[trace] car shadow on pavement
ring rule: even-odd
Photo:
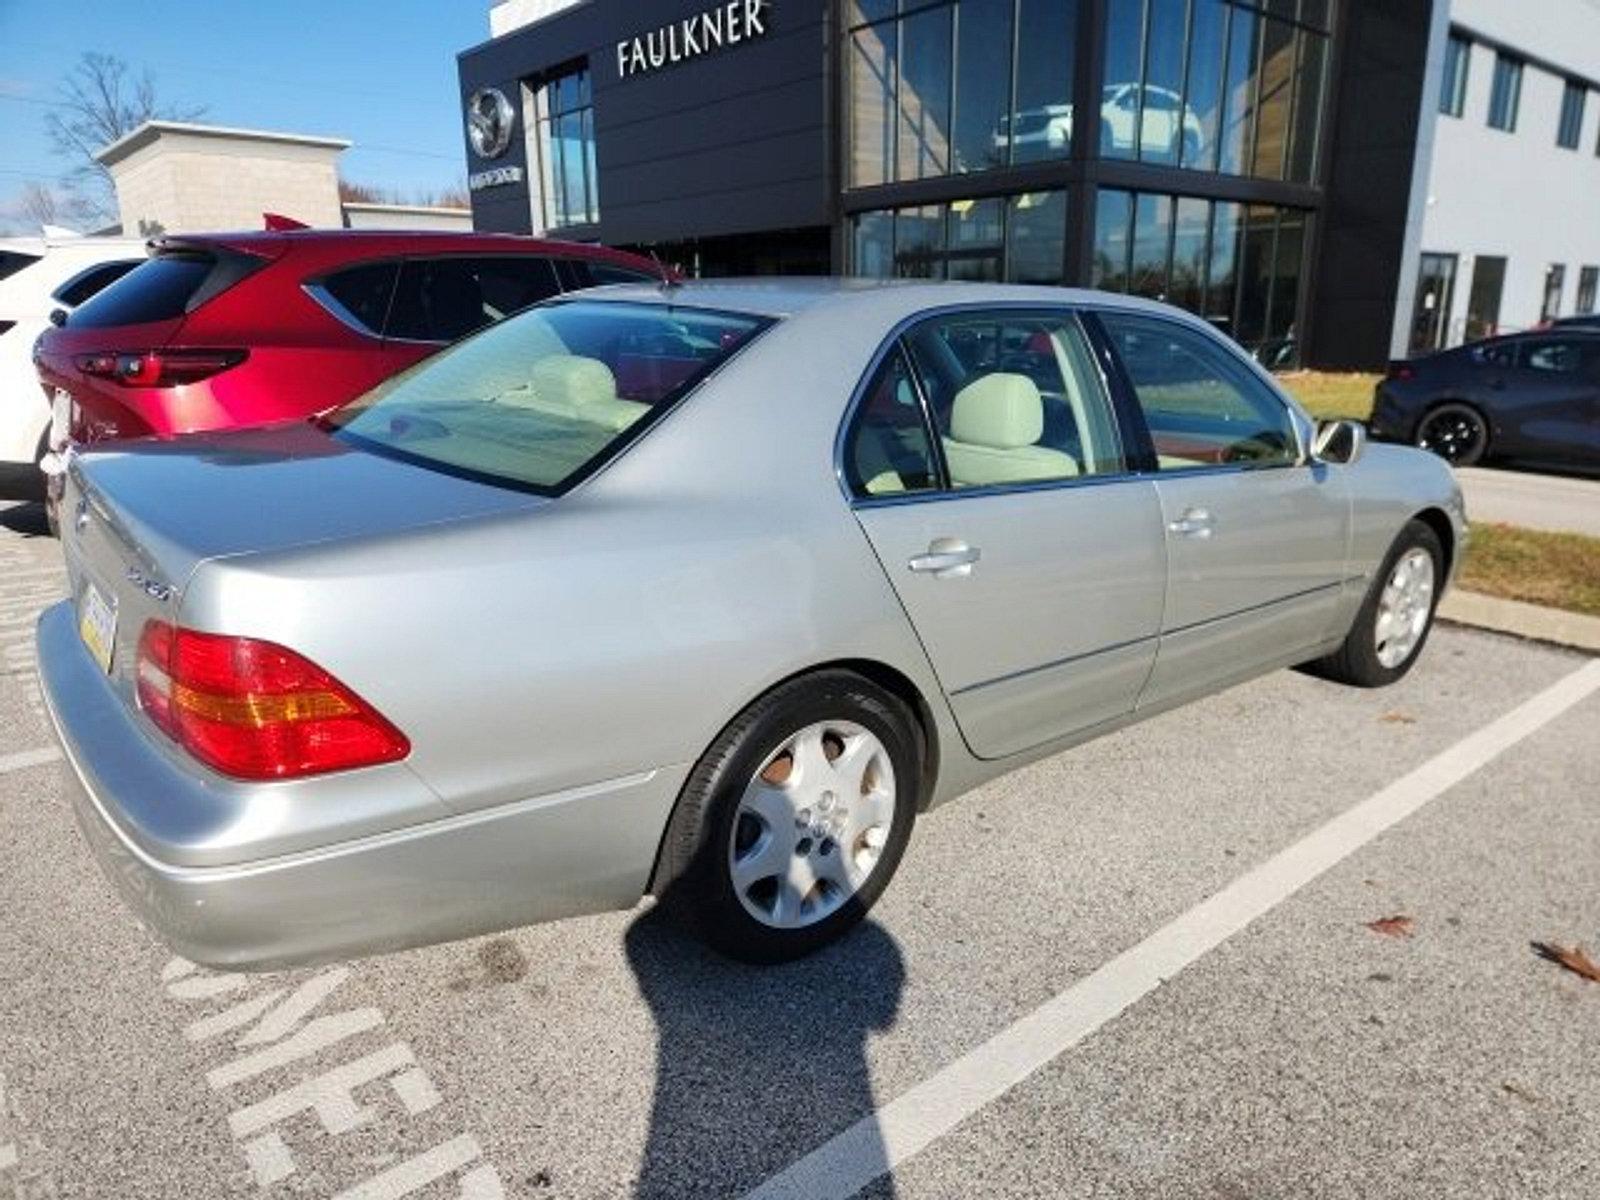
[[[658,1030],[655,1087],[648,1138],[634,1195],[640,1198],[739,1196],[876,1109],[866,1058],[866,1039],[894,1024],[906,974],[899,947],[883,928],[869,919],[837,943],[805,959],[780,966],[755,967],[724,959],[684,932],[657,903],[635,920],[625,938],[627,955]],[[893,1196],[892,1180],[881,1176],[871,1193],[876,1197]]]
[[[0,526],[28,537],[49,537],[49,530],[44,505],[38,502],[7,503],[0,499]]]

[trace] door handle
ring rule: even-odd
[[[931,573],[935,579],[965,577],[971,574],[972,566],[980,559],[980,551],[959,539],[949,538],[939,538],[931,542],[927,552],[912,557],[908,564],[912,572]]]
[[[1181,517],[1168,523],[1167,529],[1176,536],[1202,539],[1209,538],[1213,535],[1215,524],[1214,518],[1208,510],[1201,508],[1190,508],[1185,510]]]

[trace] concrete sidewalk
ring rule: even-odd
[[[1460,468],[1456,473],[1464,492],[1469,521],[1503,523],[1552,532],[1576,532],[1600,538],[1600,479],[1587,479],[1504,469]]]

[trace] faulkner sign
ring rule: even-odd
[[[619,41],[616,47],[619,76],[625,78],[650,72],[704,55],[725,46],[731,46],[767,35],[767,0],[728,0],[728,2],[638,36]]]

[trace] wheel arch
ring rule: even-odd
[[[1413,518],[1427,525],[1438,537],[1445,556],[1442,573],[1444,579],[1451,579],[1457,550],[1455,531],[1449,516],[1439,507],[1428,507],[1416,513]]]
[[[911,713],[915,730],[920,740],[921,774],[916,808],[919,813],[926,811],[935,793],[939,773],[940,739],[937,720],[925,696],[913,680],[897,668],[880,660],[864,658],[840,658],[811,664],[772,682],[740,708],[741,713],[770,693],[806,676],[832,670],[848,671],[861,676],[902,701]],[[689,782],[687,776],[664,824],[645,890],[646,895],[655,893],[667,838]],[[710,747],[722,733],[726,725],[705,744]],[[729,723],[739,716],[736,712]]]

